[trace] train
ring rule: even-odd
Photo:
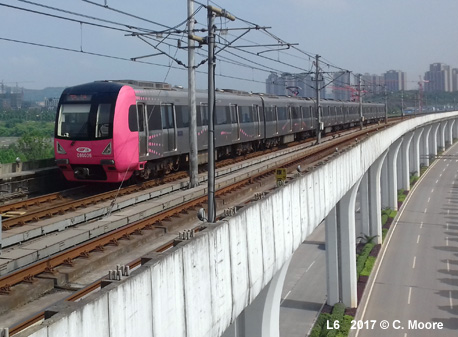
[[[59,100],[56,116],[54,142],[56,164],[68,181],[117,183],[131,179],[146,179],[163,175],[186,167],[189,162],[189,127],[190,121],[187,90],[180,87],[173,87],[166,83],[129,80],[109,81],[105,80],[69,87],[64,90]],[[216,90],[214,115],[215,135],[215,159],[240,155],[263,149],[270,148],[315,136],[318,124],[315,101],[307,98],[250,93],[237,90]],[[360,123],[359,104],[355,102],[322,100],[321,129],[323,133],[349,128]],[[196,94],[198,159],[199,164],[206,162],[208,137],[208,106],[206,93],[199,90]],[[385,104],[363,103],[363,123],[375,123],[385,118]]]

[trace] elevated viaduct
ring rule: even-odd
[[[331,305],[341,301],[348,307],[357,307],[356,278],[356,237],[361,233],[373,236],[381,243],[381,209],[385,207],[397,209],[397,189],[410,190],[409,177],[412,173],[419,174],[421,165],[429,165],[429,160],[437,154],[437,150],[449,146],[458,133],[457,111],[408,119],[355,144],[345,151],[336,151],[334,156],[260,200],[243,207],[235,215],[209,227],[191,240],[183,243],[161,255],[147,255],[150,260],[122,281],[107,286],[77,303],[66,303],[49,308],[49,313],[54,313],[49,319],[17,335],[38,337],[85,336],[175,336],[205,337],[226,336],[278,336],[280,299],[283,283],[291,257],[296,249],[325,218],[326,225],[327,281],[327,302]],[[355,228],[355,203],[359,191],[362,222],[361,228]]]

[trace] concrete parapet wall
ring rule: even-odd
[[[314,170],[292,181],[271,193],[265,198],[240,209],[237,214],[197,234],[194,239],[180,244],[172,250],[161,255],[153,254],[150,260],[124,280],[110,285],[78,302],[50,309],[59,312],[39,326],[34,327],[16,336],[52,337],[117,336],[147,337],[151,336],[178,337],[183,336],[200,337],[221,336],[232,321],[251,303],[298,247],[337,203],[363,175],[370,166],[390,145],[404,134],[420,126],[440,119],[458,117],[458,112],[429,115],[409,120],[381,132],[361,142],[355,143],[353,147],[316,166]]]

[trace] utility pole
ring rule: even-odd
[[[319,59],[320,57],[317,53],[315,62],[316,70],[315,75],[316,103],[317,125],[316,129],[317,139],[317,144],[321,143],[322,120],[320,101],[320,84]]]
[[[192,35],[194,27],[195,21],[193,14],[194,10],[194,0],[188,0],[188,15],[189,19],[188,24],[188,46],[189,44],[188,53],[188,101],[190,121],[189,128],[189,173],[190,179],[189,188],[193,188],[199,184],[198,177],[198,157],[197,134],[196,109],[195,76],[195,43]]]
[[[385,99],[385,124],[387,124],[388,114],[388,100],[387,87],[388,86],[384,85]]]
[[[401,92],[401,115],[403,119],[404,115],[404,111],[403,107],[404,103],[403,96],[403,89]]]
[[[362,78],[361,74],[358,74],[358,92],[359,106],[360,124],[360,130],[362,130],[364,121],[362,105],[362,88],[361,86],[362,82]]]
[[[207,6],[208,26],[208,35],[207,39],[208,49],[208,222],[214,223],[216,219],[215,187],[215,147],[214,124],[215,92],[215,85],[214,72],[216,64],[215,61],[215,32],[216,28],[214,25],[214,19],[216,15],[227,18],[233,22],[236,18],[224,10],[211,6]]]

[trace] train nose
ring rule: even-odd
[[[74,175],[76,179],[86,179],[89,177],[90,171],[89,173],[89,168],[82,167],[78,167],[74,169]]]

